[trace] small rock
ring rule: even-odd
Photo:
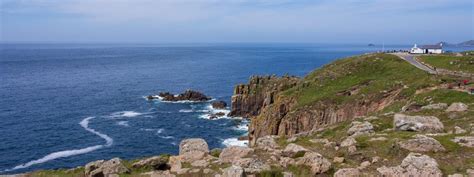
[[[232,165],[239,166],[245,169],[243,170],[248,173],[258,173],[262,171],[270,170],[271,168],[269,165],[259,159],[251,158],[243,158],[233,162]]]
[[[372,157],[372,163],[376,163],[380,161],[382,159],[378,156],[374,156],[376,157]]]
[[[152,172],[142,173],[141,176],[157,177],[176,177],[176,175],[170,173],[170,171],[150,171]]]
[[[168,168],[167,161],[168,163],[168,158],[163,156],[156,156],[148,158],[139,161],[132,164],[132,167],[137,168],[148,167],[152,167],[153,169],[160,170],[164,170]]]
[[[270,136],[266,136],[258,138],[255,144],[255,147],[258,148],[266,150],[273,150],[279,147],[277,143],[275,142],[274,138],[278,137],[277,136],[273,136],[269,135]]]
[[[299,153],[304,153],[308,151],[307,149],[299,145],[292,143],[290,143],[290,145],[289,143],[283,151],[283,154],[289,157],[292,157],[298,154]]]
[[[367,161],[365,161],[361,163],[359,167],[359,169],[364,169],[370,166],[371,164],[371,162]]]
[[[434,133],[439,132],[443,132],[444,128],[444,126],[437,117],[431,116],[410,116],[402,114],[395,114],[394,116],[394,120],[393,125],[394,123],[395,130],[410,131],[425,132]]]
[[[382,175],[387,177],[410,176],[442,177],[442,173],[438,166],[437,162],[432,158],[428,156],[417,153],[410,153],[402,162],[399,166],[391,167],[386,167],[384,166],[376,169]]]
[[[192,161],[191,166],[196,167],[207,167],[209,164],[209,162],[205,160],[197,160],[193,162]]]
[[[368,121],[362,122],[355,121],[351,123],[351,126],[347,132],[348,135],[351,136],[357,136],[361,135],[374,133],[374,129],[373,125],[369,122]]]
[[[331,163],[325,158],[320,154],[315,152],[308,152],[296,162],[298,163],[296,164],[302,165],[306,165],[311,167],[311,170],[314,176],[315,175],[320,174],[325,172],[329,170],[331,166]]]
[[[377,138],[372,138],[368,140],[370,141],[385,141],[388,139],[385,137],[375,137]]]
[[[336,163],[343,163],[345,159],[344,157],[334,157],[333,162]]]
[[[179,175],[182,175],[188,173],[190,169],[188,168],[183,168],[179,169],[176,173]]]
[[[437,104],[432,104],[420,107],[422,108],[420,109],[427,110],[436,110],[445,109],[449,106],[445,103],[435,103]]]
[[[446,112],[463,112],[468,110],[468,106],[466,104],[462,103],[452,103],[446,110]]]
[[[455,137],[452,141],[457,143],[461,145],[461,146],[470,147],[474,147],[474,136],[462,136],[460,137]]]
[[[211,103],[212,107],[212,108],[217,109],[225,109],[227,107],[227,103],[224,101],[215,101]]]
[[[354,154],[357,150],[356,146],[354,144],[353,146],[349,146],[348,149],[349,154]]]
[[[210,169],[207,168],[203,170],[203,173],[206,174],[214,173],[214,171]]]
[[[448,177],[464,177],[464,175],[460,174],[451,174],[453,175],[448,175]]]
[[[400,147],[407,150],[414,152],[434,152],[445,151],[445,149],[436,139],[422,135],[418,134],[413,136],[415,138],[405,141],[399,142]]]
[[[455,126],[454,129],[454,134],[463,134],[467,132],[467,131],[458,126]]]
[[[355,168],[343,168],[341,169],[340,169],[334,173],[334,177],[360,177],[361,175],[361,173],[359,169]]]
[[[355,145],[357,142],[355,139],[356,138],[351,137],[347,137],[346,139],[341,142],[340,146],[343,147],[347,147]]]
[[[254,151],[252,148],[235,146],[231,146],[223,149],[219,156],[219,161],[224,163],[228,163],[244,157],[246,156]]]

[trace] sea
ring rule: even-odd
[[[119,157],[123,159],[133,159],[162,154],[178,154],[180,140],[188,138],[204,138],[211,148],[222,148],[232,145],[245,146],[247,142],[237,140],[238,137],[246,134],[248,121],[241,118],[224,117],[217,119],[209,119],[209,114],[217,112],[229,112],[234,85],[246,83],[251,75],[293,75],[302,77],[308,73],[339,58],[382,50],[381,45],[371,46],[363,44],[293,44],[271,43],[191,44],[118,44],[0,43],[0,174],[8,174],[21,173],[41,169],[74,168],[95,160]],[[226,101],[230,106],[225,110],[213,110],[209,102],[167,102],[144,99],[149,95],[155,95],[161,92],[181,93],[188,89],[197,90],[217,100]],[[411,45],[385,45],[383,49],[390,50],[409,49]],[[452,48],[454,52],[465,48]]]

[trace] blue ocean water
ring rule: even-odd
[[[226,146],[222,142],[246,133],[239,119],[225,119],[211,120],[202,118],[210,103],[166,103],[158,101],[147,101],[144,96],[165,91],[180,93],[187,89],[198,90],[218,100],[223,100],[229,103],[235,84],[246,83],[251,75],[288,74],[302,76],[313,70],[338,58],[380,50],[380,47],[368,47],[364,45],[281,44],[176,44],[172,45],[136,44],[0,44],[0,173],[17,173],[39,169],[72,168],[94,160],[117,157],[131,159],[165,153],[176,154],[180,140],[185,138],[198,137],[206,139],[212,149]],[[385,46],[389,49],[406,49],[410,46]]]

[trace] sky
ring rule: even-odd
[[[474,0],[469,0],[0,0],[0,42],[98,42],[167,43],[209,43],[254,42],[309,43],[376,43],[397,44],[432,43],[443,41],[454,43],[474,39]]]

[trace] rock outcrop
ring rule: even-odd
[[[438,163],[432,158],[428,156],[417,153],[410,153],[402,162],[399,166],[391,167],[381,167],[376,170],[382,175],[386,177],[407,177],[411,176],[430,177],[442,177],[442,172],[438,167]]]
[[[434,152],[445,151],[445,149],[436,139],[423,135],[419,135],[419,134],[414,136],[414,139],[407,140],[405,141],[399,142],[400,147],[407,150],[414,152]]]
[[[452,141],[457,143],[461,145],[461,146],[470,147],[474,147],[474,136],[461,136],[459,137],[455,137]]]
[[[219,161],[226,163],[232,162],[247,156],[248,155],[255,150],[252,149],[247,147],[232,146],[223,149],[219,156]]]
[[[468,110],[468,106],[466,104],[462,103],[452,103],[446,110],[446,112],[463,112]]]
[[[244,117],[249,118],[258,115],[263,108],[269,105],[274,103],[277,93],[292,87],[298,83],[299,78],[295,77],[285,76],[281,77],[271,76],[252,76],[248,84],[237,85],[234,90],[234,94],[232,97],[232,109],[229,116]]]
[[[186,90],[185,92],[178,95],[175,95],[171,93],[167,92],[163,92],[159,93],[158,97],[157,97],[151,95],[146,98],[150,99],[155,99],[159,98],[163,100],[161,101],[194,101],[198,102],[207,101],[211,99],[211,98],[207,96],[200,92],[192,90]]]
[[[422,108],[420,109],[427,110],[438,110],[445,109],[449,106],[445,103],[435,103],[437,104],[432,104],[420,107]]]
[[[305,165],[310,167],[313,174],[314,175],[320,174],[325,172],[329,170],[331,166],[331,163],[325,158],[320,154],[315,152],[307,152],[309,153],[305,153],[305,155],[299,159],[296,163],[300,165]]]
[[[362,176],[362,175],[359,169],[355,168],[342,168],[335,172],[334,177],[358,177]]]
[[[128,173],[130,170],[122,164],[122,160],[119,158],[114,158],[112,159],[107,161],[101,160],[92,162],[85,165],[85,175],[91,177],[99,177],[115,175],[126,173]]]
[[[283,151],[283,155],[290,157],[293,157],[299,154],[301,154],[309,151],[305,148],[299,145],[292,143],[291,143],[287,145]]]
[[[182,141],[181,142],[179,146],[179,154],[182,158],[183,161],[188,162],[189,162],[202,159],[205,156],[209,153],[209,150],[207,142],[203,139],[199,138],[193,138],[191,139],[186,139]]]
[[[224,101],[213,101],[211,104],[212,108],[217,109],[225,109],[227,107],[227,103]]]
[[[423,132],[436,133],[443,132],[444,130],[444,126],[438,118],[433,116],[412,116],[401,114],[395,114],[394,117],[394,122],[393,122],[395,130],[410,131]]]
[[[374,129],[373,125],[369,122],[366,121],[364,122],[355,121],[351,123],[351,126],[347,132],[348,135],[351,136],[357,136],[361,135],[374,133]]]
[[[152,169],[159,170],[165,170],[170,168],[167,163],[168,161],[168,157],[164,156],[156,156],[148,158],[147,158],[134,163],[131,165],[135,168],[151,167]]]

